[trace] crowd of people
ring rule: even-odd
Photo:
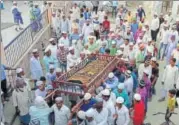
[[[179,61],[179,17],[175,21],[172,17],[170,12],[166,15],[154,13],[151,23],[148,22],[145,11],[141,5],[137,9],[135,14],[123,7],[119,7],[114,0],[113,7],[114,24],[110,18],[110,13],[105,12],[102,7],[99,11],[96,5],[92,11],[84,5],[79,7],[75,2],[69,12],[69,16],[65,15],[63,11],[59,10],[52,12],[52,30],[56,37],[50,38],[49,40],[49,44],[45,49],[43,58],[39,60],[39,50],[35,48],[32,52],[32,56],[30,60],[30,69],[32,81],[36,84],[34,85],[35,93],[35,98],[31,91],[31,87],[24,76],[25,74],[23,68],[17,68],[16,71],[17,75],[15,87],[12,95],[13,99],[13,104],[16,109],[16,113],[19,114],[20,121],[22,125],[95,125],[128,125],[132,123],[135,125],[142,125],[147,115],[148,103],[156,93],[155,87],[159,76],[159,60],[164,61],[165,65],[165,68],[162,74],[162,89],[161,98],[159,98],[159,102],[165,101],[167,99],[167,109],[165,119],[168,123],[174,110],[178,105],[176,99],[179,95],[179,79],[178,75]],[[75,116],[70,114],[70,110],[80,99],[72,100],[64,95],[59,96],[52,93],[56,86],[54,83],[55,79],[59,77],[77,65],[85,59],[97,54],[100,54],[108,56],[115,56],[123,60],[116,67],[113,71],[109,73],[108,77],[102,81],[101,85],[96,89],[94,93],[85,93],[84,97],[78,97],[83,99],[83,104]],[[1,83],[3,90],[4,97],[7,98],[6,83],[5,69],[12,69],[1,64],[1,68],[3,72]],[[54,96],[49,98],[49,94]],[[167,92],[169,96],[168,99],[167,97]]]

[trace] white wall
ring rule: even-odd
[[[179,15],[177,15],[178,5],[179,7],[179,1],[173,1],[172,11],[172,15],[175,21],[176,17],[178,17]]]
[[[152,9],[154,15],[154,11],[155,12],[159,15],[161,13],[162,9],[162,2],[164,1],[154,1],[153,4],[153,11]]]

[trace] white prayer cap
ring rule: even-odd
[[[135,94],[134,95],[134,99],[138,101],[142,100],[141,99],[141,95],[137,93]]]
[[[17,2],[15,1],[13,1],[13,4],[17,4]]]
[[[110,92],[109,89],[105,89],[103,90],[102,90],[101,94],[105,96],[110,96]]]
[[[155,62],[157,61],[157,58],[156,57],[152,57],[151,60]]]
[[[73,50],[75,49],[71,46],[70,48],[69,46],[69,51]]]
[[[124,53],[120,50],[117,50],[116,55],[119,56],[123,54]]]
[[[155,11],[154,15],[158,16],[158,15]]]
[[[114,77],[114,73],[112,72],[111,71],[108,75],[108,78],[113,78]]]
[[[102,42],[102,44],[103,46],[107,44],[106,42]]]
[[[126,76],[130,76],[131,75],[131,71],[130,70],[126,70],[125,74]]]
[[[55,68],[57,69],[54,71],[58,72],[62,72],[63,71],[59,68]]]
[[[143,73],[147,74],[148,76],[150,73],[150,71],[148,69],[144,69]]]
[[[85,117],[94,117],[94,111],[91,107],[90,109],[86,111],[85,115],[87,116]]]
[[[41,81],[37,81],[36,84],[38,86],[42,85],[44,83]]]
[[[56,102],[60,102],[64,100],[63,99],[62,97],[56,97],[55,100]]]
[[[129,46],[133,46],[134,44],[135,43],[131,42],[130,41]]]
[[[123,97],[119,97],[116,99],[116,103],[122,104],[123,102],[124,104],[124,98]]]
[[[49,68],[50,69],[54,69],[54,65],[50,65]]]
[[[80,119],[84,120],[85,118],[85,112],[81,110],[79,111],[78,111],[77,115]]]
[[[36,106],[44,106],[45,102],[46,101],[42,98],[44,97],[38,96],[34,99],[36,100],[34,101]]]
[[[124,89],[124,83],[119,83],[118,88],[119,89]]]
[[[179,21],[179,18],[176,18],[176,21]]]
[[[17,68],[16,71],[17,74],[22,72],[24,70],[21,68]]]
[[[116,36],[115,33],[112,33],[111,36]]]
[[[168,24],[165,24],[162,26],[167,27],[168,27]]]
[[[50,38],[49,41],[50,42],[54,41],[55,39],[54,38]]]
[[[124,48],[125,46],[123,43],[120,47],[120,48]]]
[[[85,93],[84,98],[85,101],[89,100],[90,98],[91,100],[92,95],[89,93]]]
[[[146,28],[144,27],[143,26],[142,31],[146,31]]]
[[[72,44],[76,44],[77,42],[77,40],[72,40]]]
[[[37,3],[37,2],[33,4],[35,5],[40,5]]]
[[[50,50],[48,46],[45,50],[45,54],[46,53]]]
[[[62,34],[67,34],[67,32],[66,31],[62,31]]]
[[[147,39],[148,42],[152,41],[152,38],[151,37]]]
[[[83,35],[84,34],[79,34],[79,37],[82,37]]]
[[[168,21],[169,17],[168,19],[168,15],[165,15],[164,21]]]
[[[112,41],[112,45],[115,45],[117,43],[114,41]]]
[[[98,18],[99,16],[98,15],[94,15],[94,18]]]
[[[114,28],[110,28],[110,31],[114,31]]]
[[[59,47],[63,47],[65,45],[63,43],[59,43],[58,45]]]
[[[33,49],[32,51],[33,53],[38,52],[38,49]]]
[[[87,18],[86,22],[90,22],[92,20],[88,19]]]
[[[148,26],[149,24],[150,23],[146,22],[143,24]]]
[[[88,35],[88,39],[95,39],[95,36],[90,35],[89,37]]]

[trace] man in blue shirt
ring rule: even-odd
[[[92,95],[90,93],[86,93],[84,96],[84,102],[82,106],[79,108],[83,111],[86,111],[91,108],[92,108],[94,104],[96,104],[97,101],[93,98],[92,99]]]
[[[8,101],[7,95],[8,97],[7,92],[7,81],[6,77],[5,70],[16,70],[14,69],[13,69],[2,64],[1,65],[1,88],[4,93],[4,97],[5,101]]]
[[[146,17],[145,12],[141,5],[140,5],[137,11],[138,13],[138,15],[140,19],[141,22],[143,18],[143,14],[145,18],[145,15]]]
[[[134,17],[133,22],[131,25],[131,30],[133,34],[134,35],[135,35],[139,26],[136,20],[136,17],[135,19]],[[134,37],[134,36],[133,35],[133,37]]]
[[[112,5],[113,9],[112,11],[113,17],[116,17],[117,13],[118,5],[118,1],[112,1]]]
[[[74,27],[72,34],[71,33],[69,38],[70,42],[70,45],[72,45],[72,41],[75,40],[79,40],[80,36],[79,35],[78,28],[76,27]]]
[[[118,88],[114,90],[113,91],[114,95],[115,93],[116,98],[121,97],[123,97],[125,101],[124,100],[124,105],[129,108],[130,108],[130,102],[128,94],[125,88],[124,83],[119,83]]]
[[[111,90],[114,90],[118,85],[118,78],[113,74],[115,73],[111,72],[108,74],[108,78],[104,83],[105,86],[109,86]]]

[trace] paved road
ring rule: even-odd
[[[149,102],[148,107],[147,117],[145,121],[146,123],[150,122],[151,124],[152,125],[159,125],[163,122],[165,121],[164,116],[165,115],[161,115],[153,116],[154,113],[159,112],[164,112],[165,114],[166,109],[166,105],[167,105],[166,101],[161,103],[158,103],[158,100],[160,96],[161,82],[161,78],[163,70],[164,65],[163,62],[160,62],[160,75],[158,81],[156,85],[156,88],[157,92],[155,96],[153,96],[153,98],[151,102]],[[5,115],[8,122],[12,117],[14,112],[14,109],[12,105],[12,101],[11,101],[7,103],[5,107]],[[178,117],[179,115],[174,115],[171,118],[171,120],[177,125],[179,125],[179,122]],[[18,119],[17,119],[14,124],[15,125],[19,125],[19,123]],[[179,114],[179,108],[174,112],[177,112]],[[151,12],[147,10],[149,14]],[[131,9],[134,10],[136,9]]]
[[[5,9],[1,11],[1,22],[2,24],[0,25],[14,24],[13,19],[12,13],[11,12],[12,2],[10,1],[5,1],[4,3]],[[2,40],[5,47],[9,42],[10,42],[19,34],[20,34],[21,31],[17,32],[16,30],[15,32],[15,26],[11,26],[13,27],[5,26],[3,27],[10,27],[5,29],[1,30],[2,36]],[[24,28],[28,26],[30,24],[29,15],[29,6],[26,4],[24,4],[24,1],[18,1],[17,4],[18,2],[18,7],[22,13],[22,17],[24,22],[24,26],[23,26]],[[42,2],[37,2],[40,3]]]

